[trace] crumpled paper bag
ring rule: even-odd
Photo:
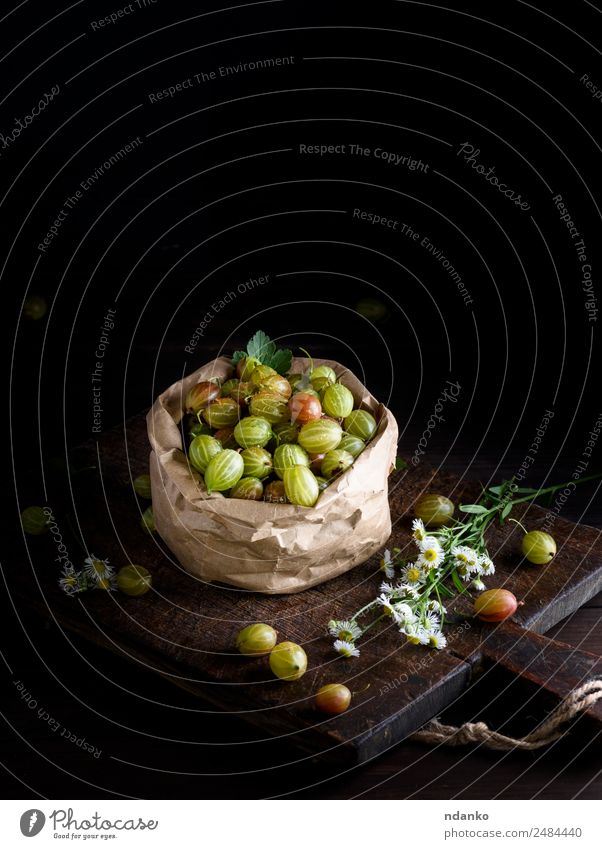
[[[314,364],[331,366],[353,394],[358,404],[372,413],[378,422],[378,432],[352,466],[323,492],[314,508],[225,498],[220,492],[208,495],[200,475],[190,467],[183,449],[179,424],[183,416],[184,400],[190,388],[198,382],[217,377],[227,380],[234,372],[230,359],[221,356],[169,388],[159,396],[147,416],[148,435],[152,448],[150,467],[154,521],[158,532],[185,569],[205,581],[218,581],[247,590],[270,594],[298,592],[335,577],[364,561],[384,545],[391,533],[387,478],[396,457],[398,431],[396,422],[390,411],[376,400],[351,372],[336,362],[317,359]],[[308,360],[295,357],[291,372],[307,371]]]

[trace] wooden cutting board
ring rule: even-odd
[[[80,527],[87,550],[119,567],[131,562],[145,566],[153,573],[153,591],[138,599],[95,591],[70,599],[56,587],[60,566],[47,566],[56,554],[51,536],[27,537],[32,562],[16,562],[9,575],[12,590],[69,629],[152,670],[225,711],[233,712],[266,731],[267,737],[282,735],[308,753],[350,763],[365,762],[408,736],[458,697],[476,675],[482,674],[493,662],[559,698],[587,679],[602,674],[601,658],[539,636],[602,589],[602,546],[599,530],[557,518],[552,529],[559,551],[553,562],[545,568],[521,564],[520,531],[512,524],[490,530],[488,545],[498,571],[487,586],[505,586],[524,602],[511,622],[493,627],[462,616],[470,607],[448,608],[456,618],[447,625],[448,648],[440,652],[403,643],[394,627],[376,629],[360,643],[361,657],[347,660],[335,655],[325,629],[330,618],[344,618],[374,597],[382,579],[376,556],[345,575],[303,593],[285,596],[263,596],[223,586],[204,584],[183,570],[160,540],[141,531],[139,514],[148,505],[135,496],[130,481],[148,468],[148,450],[144,414],[77,451],[76,465],[97,467],[74,478],[74,498],[65,498],[63,487],[49,485],[49,501],[75,564],[85,555],[67,535],[68,527]],[[411,504],[423,490],[447,494],[457,503],[474,500],[481,488],[420,466],[390,476],[390,501],[394,530],[388,547],[409,545]],[[309,659],[308,672],[296,683],[273,680],[266,658],[245,659],[233,649],[237,632],[247,624],[260,621],[274,625],[280,638],[303,644]],[[315,710],[312,697],[321,685],[334,681],[345,682],[356,695],[348,712],[329,719]],[[532,530],[542,525],[546,512],[539,507],[515,513]],[[591,721],[602,722],[601,702],[589,711]],[[41,503],[33,492],[30,503]]]

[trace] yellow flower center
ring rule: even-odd
[[[409,636],[408,638],[407,636],[407,641],[411,643],[411,644],[418,645],[420,642],[418,638],[417,637]]]
[[[343,630],[344,631],[340,631],[338,636],[341,640],[349,642],[353,640],[353,635],[351,632]]]
[[[92,568],[97,574],[102,576],[105,572],[105,564],[101,561],[95,559],[92,563]]]
[[[421,576],[420,570],[414,567],[408,570],[407,575],[407,579],[412,582],[415,582],[419,580]]]
[[[98,587],[106,590],[110,589],[110,582],[108,579],[104,578],[98,581]]]
[[[431,548],[432,549],[427,549],[423,552],[423,556],[425,560],[431,562],[435,560],[436,560],[437,554],[436,550]]]

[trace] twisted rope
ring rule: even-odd
[[[562,727],[602,698],[602,678],[592,680],[574,690],[565,697],[544,722],[523,738],[514,738],[500,733],[491,729],[483,722],[472,723],[468,722],[458,727],[445,725],[435,719],[411,736],[410,740],[431,745],[438,744],[457,746],[478,743],[489,749],[507,751],[512,749],[535,750],[546,746],[562,737],[566,733]]]

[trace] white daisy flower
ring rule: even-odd
[[[331,620],[328,625],[329,633],[334,637],[341,641],[353,642],[362,635],[362,629],[355,622],[348,620],[337,621],[335,620]]]
[[[393,560],[392,559],[391,552],[386,548],[380,561],[380,568],[385,574],[386,578],[393,578],[395,573]]]
[[[83,571],[88,579],[98,585],[103,582],[112,578],[114,574],[113,568],[109,564],[109,560],[96,558],[93,554],[84,560],[84,566]]]
[[[383,608],[383,613],[388,616],[394,616],[394,606],[391,601],[390,596],[383,593],[377,597],[377,601]]]
[[[423,539],[419,545],[420,552],[418,562],[429,569],[438,567],[443,562],[444,556],[444,552],[438,540],[435,537],[429,536]]]
[[[396,585],[394,592],[398,595],[407,597],[411,599],[417,599],[420,594],[416,586],[408,583],[400,583]]]
[[[439,630],[434,632],[430,634],[429,639],[429,645],[434,648],[440,650],[444,649],[447,645],[447,640],[443,633]]]
[[[71,595],[78,593],[84,588],[81,584],[81,572],[76,572],[73,566],[64,566],[62,572],[62,576],[59,580],[59,585],[66,594]]]
[[[495,573],[495,567],[493,562],[487,555],[482,555],[479,561],[479,570],[481,575],[485,576],[489,576]]]
[[[476,590],[480,591],[485,590],[486,586],[483,581],[479,578],[476,578],[472,580],[472,585]]]
[[[413,610],[410,605],[405,602],[399,602],[395,604],[395,609],[399,614],[405,618],[409,618],[414,616]]]
[[[395,591],[395,589],[392,584],[391,584],[387,582],[383,582],[380,587],[380,591],[384,594],[389,595],[393,594]]]
[[[404,602],[399,602],[394,605],[394,616],[396,623],[404,625],[412,625],[416,621],[416,617],[410,605]]]
[[[427,536],[426,531],[424,524],[422,520],[417,518],[413,520],[412,525],[412,534],[415,541],[420,542],[424,540]]]
[[[403,582],[414,586],[422,583],[426,580],[426,576],[418,563],[410,563],[403,569],[402,576]]]
[[[337,639],[334,643],[334,648],[337,653],[344,657],[357,657],[360,655],[360,651],[354,646],[353,642]]]
[[[460,545],[453,548],[452,555],[456,562],[456,566],[460,574],[463,575],[477,571],[479,567],[479,556],[475,550],[467,546]]]
[[[115,574],[111,574],[106,577],[101,578],[96,581],[95,588],[99,590],[110,591],[118,590],[117,581]]]
[[[430,638],[429,632],[419,624],[413,624],[400,630],[406,635],[409,642],[416,645],[428,645]]]
[[[440,619],[438,615],[433,612],[426,612],[422,618],[421,623],[424,627],[429,633],[433,633],[439,630],[441,625]]]

